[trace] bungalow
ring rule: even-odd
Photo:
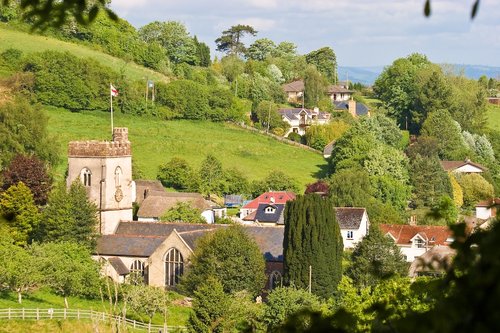
[[[281,116],[283,121],[287,122],[290,126],[289,131],[283,136],[287,136],[291,133],[297,133],[300,135],[304,135],[308,126],[313,125],[317,125],[326,124],[330,122],[330,113],[326,112],[322,112],[317,108],[312,109],[298,108],[285,108],[277,110]]]
[[[295,193],[287,191],[270,191],[262,194],[253,200],[244,205],[240,210],[240,218],[243,219],[249,215],[257,211],[260,204],[266,204],[283,205],[290,200],[294,200],[296,196]]]
[[[481,173],[487,170],[487,168],[477,163],[470,161],[470,159],[467,159],[463,161],[441,161],[441,164],[444,170],[448,172],[469,174],[472,173]]]
[[[442,226],[430,226],[408,225],[395,225],[381,224],[380,227],[381,231],[388,237],[393,240],[400,249],[402,254],[405,256],[407,262],[412,262],[421,256],[435,246],[448,246],[453,240],[451,231],[448,227]]]
[[[195,249],[197,239],[206,234],[221,228],[226,228],[228,225],[202,224],[170,223],[129,222],[121,222],[117,228],[115,234],[104,235],[98,239],[96,250],[95,259],[102,259],[105,263],[103,272],[117,282],[122,282],[128,274],[133,273],[144,278],[145,283],[158,287],[175,288],[184,272],[189,269],[190,257]],[[283,273],[283,227],[269,227],[265,228],[253,226],[243,228],[248,235],[256,241],[266,261],[266,273],[269,278],[268,286],[273,286],[275,281],[280,281]]]
[[[169,192],[161,191],[151,191],[142,202],[137,213],[138,222],[153,222],[160,221],[161,217],[170,209],[174,207],[180,202],[187,203],[192,207],[200,210],[202,215],[208,223],[213,223],[215,219],[214,214],[214,210],[215,204],[205,200],[201,194],[197,193]]]

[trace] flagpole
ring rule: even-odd
[[[110,102],[111,118],[111,133],[113,137],[114,124],[113,126],[113,102],[112,104],[113,98],[112,85],[110,82]]]

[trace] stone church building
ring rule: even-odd
[[[69,168],[67,182],[68,186],[77,179],[85,186],[88,196],[98,206],[100,237],[96,248],[95,259],[105,261],[104,274],[119,282],[123,282],[128,274],[140,275],[150,285],[162,287],[175,287],[185,270],[189,268],[189,259],[196,246],[196,240],[203,235],[219,228],[227,228],[227,225],[152,222],[132,222],[133,212],[132,205],[136,200],[135,184],[132,178],[132,153],[127,128],[114,128],[112,141],[75,141],[69,143],[68,154]],[[261,227],[254,226],[243,228],[256,242],[266,260],[266,272],[269,278],[268,287],[280,284],[283,268],[283,227]]]

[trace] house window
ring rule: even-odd
[[[265,213],[268,214],[274,214],[276,210],[275,208],[271,207],[266,207],[265,209]]]
[[[416,238],[414,241],[414,245],[418,248],[424,248],[425,246],[425,241],[419,238]]]
[[[270,281],[269,286],[271,290],[282,286],[282,283],[283,281],[281,273],[278,271],[273,271],[270,275]]]
[[[80,177],[82,181],[84,186],[89,187],[91,186],[91,171],[87,168],[83,168],[81,172]]]
[[[145,271],[145,267],[143,262],[139,260],[135,260],[132,264],[130,268],[130,273],[129,277],[132,284],[136,285],[144,283]]]
[[[298,128],[293,127],[295,128],[293,128],[293,133],[298,133]]]
[[[347,231],[347,239],[351,239],[352,241],[353,237],[353,231]]]
[[[174,287],[178,284],[180,276],[182,276],[183,272],[183,260],[182,255],[179,250],[175,248],[171,248],[165,255],[165,285],[168,287]]]

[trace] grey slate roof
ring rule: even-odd
[[[156,196],[157,195],[162,192],[166,192],[165,191],[160,181],[156,180],[135,180],[136,188],[136,203],[141,204],[144,199],[149,195],[152,195],[154,192]]]
[[[219,228],[225,228],[229,225],[199,224],[175,223],[143,222],[121,222],[118,227],[115,235],[109,235],[103,236],[99,239],[97,248],[98,254],[108,255],[135,256],[149,257],[154,251],[175,229],[178,233],[191,249],[195,249],[197,239],[207,233],[215,230]],[[267,227],[253,226],[243,226],[244,230],[255,240],[261,251],[267,260],[281,261],[283,256],[283,247],[284,227],[280,226],[271,226]],[[115,252],[113,246],[118,246]]]
[[[255,218],[256,221],[261,222],[284,224],[283,216],[283,212],[285,205],[283,204],[274,204],[260,203],[256,211]],[[265,210],[269,207],[270,207],[274,209],[274,213],[266,213]]]
[[[330,115],[329,113],[320,111],[316,113],[312,110],[303,108],[283,108],[278,110],[279,113],[283,116],[291,120],[299,120],[300,118],[300,112],[304,112],[311,118],[313,114],[317,115],[318,119],[328,119]]]
[[[131,235],[102,235],[97,242],[96,253],[100,255],[126,256],[135,257],[149,257],[165,239],[165,236],[157,236]]]
[[[356,105],[356,115],[361,116],[367,115],[369,110],[367,106],[361,103],[357,102]],[[341,110],[348,110],[348,102],[346,101],[336,101],[338,102],[334,102],[335,108]]]
[[[130,271],[125,265],[120,258],[116,257],[112,257],[108,259],[108,261],[118,274],[119,275],[126,275],[130,273]]]
[[[338,223],[341,229],[359,229],[362,219],[363,215],[365,212],[365,208],[347,207],[335,207],[336,218]]]

